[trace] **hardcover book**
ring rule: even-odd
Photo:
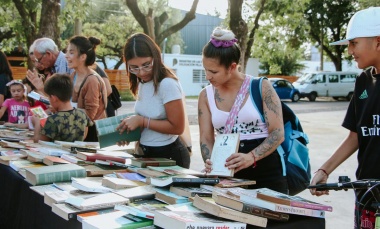
[[[217,204],[245,213],[263,217],[274,220],[281,221],[288,221],[289,217],[289,214],[282,213],[273,211],[253,205],[245,203],[234,197],[225,193],[215,190],[212,193],[212,197]]]
[[[259,188],[261,189],[256,189],[257,191],[257,198],[279,204],[290,206],[302,208],[313,209],[317,210],[332,211],[332,206],[325,205],[311,201],[308,200],[298,196],[292,196],[288,195],[265,188]]]
[[[216,176],[229,177],[233,177],[234,173],[234,169],[229,169],[225,167],[226,159],[233,154],[238,152],[238,149],[240,141],[240,135],[238,134],[220,134],[216,136],[211,156],[210,160],[213,162],[212,171],[207,175]]]
[[[153,220],[141,217],[135,216],[131,214],[127,214],[121,211],[114,211],[116,212],[107,213],[99,215],[85,218],[82,223],[82,229],[112,229],[127,228],[131,229],[138,228],[143,228],[148,226],[153,225]]]
[[[58,182],[71,181],[71,177],[86,177],[86,170],[82,167],[75,164],[60,164],[62,165],[45,166],[33,168],[26,168],[26,179],[30,184],[35,185],[52,184],[50,183]]]
[[[278,204],[257,198],[257,190],[248,190],[240,188],[234,188],[234,190],[231,190],[227,191],[227,193],[238,198],[243,202],[274,211],[279,212],[290,214],[300,215],[320,218],[324,218],[325,216],[325,211],[321,210],[317,210],[295,207]]]
[[[169,166],[176,165],[176,161],[165,158],[131,158],[131,164],[138,167],[142,168],[146,168],[148,166]]]
[[[79,152],[76,155],[77,158],[87,161],[94,162],[97,160],[107,161],[107,160],[121,163],[125,164],[126,160],[125,158],[115,156],[107,155],[99,153],[80,152]]]
[[[210,197],[212,196],[212,192],[208,190],[198,187],[185,187],[171,186],[170,188],[170,192],[172,192],[180,196],[189,197],[194,197],[197,195],[201,197]]]
[[[232,221],[218,217],[212,215],[207,213],[180,212],[168,211],[157,211],[154,218],[154,225],[164,228],[189,229],[187,228],[219,228],[242,229],[246,229],[246,223]]]
[[[98,120],[95,121],[99,144],[100,144],[100,148],[103,148],[109,146],[116,145],[117,143],[118,142],[123,141],[132,142],[140,140],[141,133],[140,128],[136,128],[135,130],[129,132],[125,131],[122,134],[117,130],[116,129],[123,119],[129,116],[134,115],[132,114],[123,114],[125,115],[120,115],[102,119]]]
[[[244,213],[228,208],[219,205],[214,202],[205,200],[198,196],[195,196],[193,203],[194,206],[210,214],[227,219],[245,223],[261,227],[266,227],[268,222],[267,218],[257,216]]]

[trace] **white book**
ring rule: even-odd
[[[240,141],[240,135],[238,134],[218,134],[215,139],[215,140],[210,160],[213,164],[212,166],[212,170],[208,175],[214,176],[233,177],[234,173],[234,169],[229,169],[225,167],[226,159],[233,154],[238,152],[239,145]]]
[[[113,207],[118,204],[125,204],[129,203],[129,200],[121,196],[114,193],[104,193],[87,199],[79,197],[71,197],[65,200],[65,203],[69,204],[79,209],[84,210],[99,209],[104,208]]]
[[[87,179],[73,178],[72,179],[72,186],[80,190],[87,192],[106,193],[110,192],[113,190],[102,185],[101,180],[100,181],[92,181]]]

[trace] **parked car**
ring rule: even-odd
[[[297,102],[300,98],[300,93],[298,89],[294,88],[294,87],[291,82],[285,79],[279,78],[268,78],[274,88],[280,99],[290,99],[294,102]]]

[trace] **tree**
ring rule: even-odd
[[[353,4],[351,0],[325,0],[321,1],[311,1],[304,13],[306,19],[309,25],[309,29],[308,32],[312,41],[316,42],[333,62],[337,71],[342,71],[342,65],[343,55],[347,46],[329,46],[328,44],[334,41],[340,40],[344,38],[346,34],[346,28],[349,21],[358,8],[358,4]]]
[[[168,37],[173,34],[177,32],[185,26],[192,20],[195,18],[195,13],[199,0],[194,0],[191,8],[189,12],[187,12],[185,16],[182,20],[175,24],[171,25],[167,28],[162,28],[164,24],[168,19],[168,15],[165,11],[158,16],[154,16],[154,10],[151,6],[153,5],[158,6],[162,4],[148,4],[148,8],[144,14],[142,10],[139,6],[136,0],[126,0],[126,3],[132,14],[143,30],[143,32],[149,36],[159,45]]]

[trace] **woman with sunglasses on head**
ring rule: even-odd
[[[180,140],[178,136],[183,133],[185,126],[185,115],[183,103],[183,94],[181,86],[178,79],[172,71],[165,66],[162,60],[160,49],[150,37],[142,33],[138,33],[131,36],[127,41],[124,48],[124,54],[125,62],[127,67],[131,93],[136,97],[135,111],[136,115],[131,116],[123,120],[118,127],[119,132],[129,131],[138,128],[142,130],[139,146],[146,157],[161,157],[175,160],[177,164],[182,167],[189,168],[190,164],[190,156],[187,148]],[[129,144],[126,142],[120,142],[120,145]]]

